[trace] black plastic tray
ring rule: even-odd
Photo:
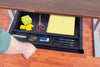
[[[39,17],[39,13],[24,12],[18,11],[16,14],[12,24],[9,31],[10,34],[19,35],[26,36],[26,38],[25,38],[16,37],[17,39],[23,42],[29,42],[35,45],[37,48],[49,49],[52,50],[64,51],[69,52],[80,53],[84,53],[83,47],[81,46],[83,46],[82,43],[83,39],[82,41],[82,18],[78,17],[75,18],[75,29],[74,36],[68,35],[55,34],[49,33],[46,32],[47,27],[49,18],[50,15],[48,14],[41,14],[42,18],[40,19],[42,19],[42,23],[46,26],[45,30],[38,32],[36,30],[36,26],[38,23]],[[33,31],[29,31],[21,30],[19,28],[21,24],[22,24],[21,19],[22,16],[26,16],[24,15],[29,15],[32,19],[32,23],[35,27],[31,30]],[[70,44],[65,44],[64,46],[61,42],[61,44],[57,43],[55,43],[55,40],[60,39],[58,38],[69,39],[74,40],[74,42],[73,46],[70,46]],[[38,40],[36,41],[29,41],[28,38],[28,37],[32,35],[33,36],[38,36]],[[48,42],[43,42],[39,41],[40,36],[41,37],[47,37],[51,40]]]

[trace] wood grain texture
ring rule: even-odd
[[[10,19],[9,15],[7,11],[7,10],[0,9],[0,25],[6,32],[7,30],[11,20]]]
[[[56,14],[69,15],[75,16],[88,17],[100,18],[100,0],[0,0],[0,7],[2,8],[15,9],[25,11],[35,12],[48,13]]]
[[[20,55],[2,55],[1,53],[0,58],[0,67],[100,67],[100,58],[95,58],[93,55],[93,37],[91,36],[93,36],[92,32],[93,34],[92,29],[92,22],[91,18],[83,18],[83,44],[84,54],[79,54],[66,52],[56,51],[51,50],[37,49],[36,53],[31,56],[28,60],[26,60]],[[8,25],[10,21],[7,11],[8,10],[0,9],[0,26],[2,26],[6,31],[8,27]]]

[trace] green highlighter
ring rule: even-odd
[[[25,25],[31,24],[32,22],[32,18],[28,15],[24,15],[26,16],[22,16],[21,19],[22,23]]]

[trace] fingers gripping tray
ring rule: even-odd
[[[15,16],[9,29],[9,33],[15,37],[20,41],[24,42],[28,42],[34,44],[37,48],[46,49],[52,50],[63,51],[68,52],[79,53],[83,54],[84,52],[82,42],[83,41],[82,38],[82,22],[83,22],[82,18],[78,17],[75,17],[75,23],[74,36],[70,35],[59,34],[51,33],[47,33],[48,24],[50,16],[50,14],[44,14],[36,13],[26,12],[18,11]],[[23,20],[22,22],[22,17],[26,16],[28,15],[31,19],[24,18],[24,20],[28,19],[26,20],[30,22],[24,24],[29,24],[28,25],[24,25]],[[32,25],[29,25],[30,23]],[[21,26],[22,24],[22,28]],[[27,27],[27,31],[26,29]],[[32,28],[29,28],[30,27]]]

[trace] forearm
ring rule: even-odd
[[[16,54],[22,54],[24,58],[28,59],[36,50],[35,46],[33,46],[33,44],[28,43],[24,43],[19,41],[8,33],[3,31],[3,30],[0,26],[0,53],[3,54],[11,55]]]
[[[24,43],[19,41],[15,38],[12,36],[11,37],[11,42],[8,50],[2,54],[12,55],[15,54],[22,54],[24,58],[28,59],[36,50],[35,46],[31,45],[33,44],[28,43]]]
[[[25,49],[23,52],[22,48],[23,50],[25,48],[25,44],[17,40],[17,39],[10,35],[11,37],[11,42],[9,46],[9,49],[5,52],[2,54],[10,54],[8,55],[12,54],[10,55],[15,54],[20,54],[24,53]]]

